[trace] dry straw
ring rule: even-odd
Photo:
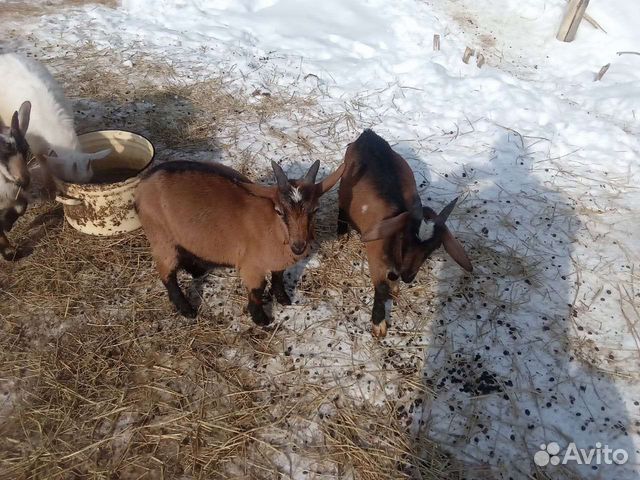
[[[392,398],[374,405],[335,382],[311,382],[301,367],[273,374],[263,368],[283,356],[283,341],[302,340],[303,333],[254,328],[243,313],[244,293],[233,272],[214,274],[211,281],[225,288],[224,305],[239,322],[205,304],[196,323],[188,323],[176,316],[156,275],[145,238],[141,231],[109,239],[84,236],[64,224],[59,207],[37,199],[10,235],[13,241],[33,253],[0,267],[0,316],[3,330],[0,340],[0,450],[0,477],[44,479],[233,478],[286,479],[295,458],[302,457],[309,465],[308,478],[386,479],[391,478],[459,478],[459,472],[434,445],[413,442]],[[244,93],[235,87],[230,73],[187,83],[179,81],[173,65],[155,63],[142,56],[131,57],[137,75],[111,68],[120,61],[89,44],[49,63],[72,96],[83,99],[74,104],[82,131],[98,127],[135,129],[155,140],[161,159],[207,152],[214,157],[231,149],[243,151],[237,141],[265,128],[264,136],[279,139],[295,155],[315,155],[334,167],[344,146],[343,135],[353,127],[352,114],[324,115],[316,110],[314,97],[294,97],[273,83],[267,92]],[[324,212],[318,221],[321,267],[304,275],[298,287],[314,305],[327,294],[343,292],[335,307],[347,314],[360,308],[363,293],[370,289],[360,243],[356,240],[332,240],[334,216]],[[422,392],[418,359],[415,367],[392,374],[397,384]],[[268,172],[256,168],[249,150],[234,159],[234,164],[253,178],[266,178]],[[410,301],[399,304],[413,329],[400,334],[410,335],[424,328],[425,318],[412,312]],[[301,119],[299,130],[268,128],[266,120],[276,117]],[[316,133],[334,146],[319,151],[309,139]],[[384,357],[388,348],[379,344],[368,354]],[[310,439],[292,439],[292,432],[312,431]],[[339,376],[342,372],[339,365],[326,377]],[[335,192],[324,201],[333,206]],[[97,110],[99,119],[86,114]]]

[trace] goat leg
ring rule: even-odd
[[[347,234],[350,228],[349,219],[347,213],[340,207],[338,211],[337,230],[337,235],[341,236]]]
[[[387,329],[386,312],[386,302],[390,299],[391,295],[389,284],[385,281],[378,283],[375,287],[374,304],[373,304],[371,320],[372,322],[372,334],[376,337],[382,337],[386,336]]]
[[[272,272],[271,281],[271,292],[276,299],[279,304],[284,305],[291,305],[291,300],[289,296],[286,291],[284,284],[284,270]]]
[[[264,310],[263,303],[263,296],[267,281],[263,280],[260,286],[249,290],[248,303],[248,310],[254,323],[260,326],[265,326],[270,324],[272,320],[268,316]]]
[[[166,280],[162,279],[167,291],[170,299],[180,314],[188,318],[195,318],[197,315],[197,311],[184,295],[178,284],[175,270],[173,270],[168,276]]]

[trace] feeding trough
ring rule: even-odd
[[[135,230],[141,226],[134,208],[134,195],[135,189],[140,180],[139,175],[154,159],[154,148],[150,141],[135,133],[118,130],[101,130],[78,136],[82,151],[91,153],[110,148],[114,151],[106,158],[92,162],[93,176],[90,183],[80,184],[59,181],[58,186],[62,193],[56,197],[57,201],[63,204],[65,218],[70,225],[77,230],[90,235],[107,236],[115,235]]]

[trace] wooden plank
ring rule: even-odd
[[[564,18],[558,31],[556,38],[561,41],[570,42],[574,40],[581,21],[584,16],[587,7],[589,3],[589,0],[571,0]]]
[[[439,51],[440,49],[440,35],[438,34],[434,34],[433,39],[433,50],[435,51]]]

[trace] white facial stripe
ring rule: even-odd
[[[291,198],[294,203],[298,203],[302,201],[302,194],[299,189],[299,187],[292,187],[292,189],[290,195]]]
[[[420,241],[425,241],[433,237],[434,233],[434,223],[430,220],[423,220],[420,224],[419,232],[418,233],[418,237]]]

